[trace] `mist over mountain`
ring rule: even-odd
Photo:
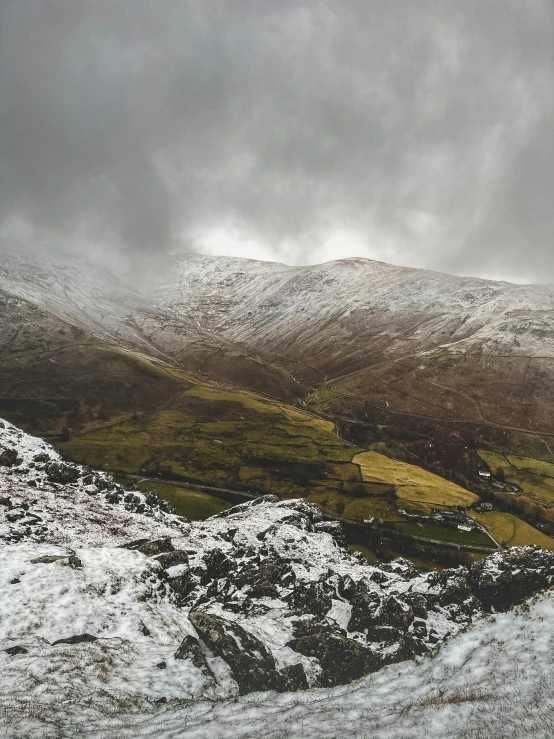
[[[0,1],[0,734],[10,739],[159,737],[185,739],[548,739],[554,737],[554,426],[554,137],[554,7],[549,0],[287,0],[265,4],[251,0],[26,0]]]
[[[178,2],[57,0],[53,2],[2,3],[0,57],[0,231],[38,244],[43,253],[63,248],[124,268],[142,258],[186,250],[262,258],[294,264],[318,263],[344,256],[368,257],[398,264],[525,282],[554,282],[551,193],[554,176],[552,141],[554,66],[552,43],[554,13],[548,0],[439,2],[426,0],[413,9],[400,2],[288,2],[262,9],[252,2]]]
[[[0,274],[0,289],[24,311],[39,309],[48,321],[62,321],[79,330],[86,339],[134,349],[188,371],[291,403],[303,403],[341,423],[343,418],[369,425],[387,420],[427,435],[443,435],[466,442],[502,435],[509,447],[509,436],[521,432],[531,445],[549,445],[552,398],[550,381],[554,351],[554,293],[548,286],[523,286],[396,267],[369,260],[349,259],[301,268],[236,258],[194,255],[167,256],[148,275],[119,277],[74,255],[60,261],[25,252],[16,247],[4,252]],[[17,354],[23,353],[21,325],[14,326],[15,338],[6,333],[3,347],[17,367]],[[29,326],[29,319],[16,317],[8,301],[4,309],[4,329],[15,322]]]

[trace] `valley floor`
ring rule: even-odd
[[[554,736],[554,634],[551,627],[554,617],[554,593],[545,593],[529,605],[484,620],[443,646],[435,656],[392,666],[348,686],[289,694],[257,693],[231,701],[190,703],[181,701],[160,706],[149,704],[141,697],[123,702],[119,708],[111,695],[87,694],[85,686],[62,685],[53,674],[40,687],[22,663],[12,662],[10,680],[0,682],[0,731],[2,735],[17,738],[89,737],[93,739],[155,737],[159,739],[400,739],[548,739]]]

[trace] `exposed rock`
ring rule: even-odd
[[[537,546],[526,546],[497,553],[471,566],[469,577],[471,588],[486,610],[506,610],[512,606],[520,603],[533,593],[551,586],[554,582],[554,552],[544,550]]]
[[[286,599],[291,608],[323,617],[329,611],[332,605],[332,599],[324,584],[320,582],[310,582],[306,583],[296,583],[293,592]]]
[[[295,692],[301,690],[305,690],[309,687],[304,668],[301,663],[287,666],[278,672],[278,679],[280,684],[279,689],[284,692]]]
[[[187,553],[183,550],[175,550],[163,553],[159,555],[155,556],[155,560],[161,564],[162,568],[166,569],[172,567],[179,565],[188,565],[189,562]]]
[[[341,577],[340,576],[337,588],[337,592],[339,596],[350,602],[354,597],[356,593],[356,584],[354,580],[348,575],[346,575]]]
[[[258,505],[266,502],[275,503],[280,502],[280,498],[278,496],[271,494],[258,497],[252,500],[232,507],[216,514],[211,517],[212,519],[221,518],[226,518],[237,513],[243,512]]]
[[[181,605],[184,601],[189,591],[190,579],[190,571],[187,565],[179,565],[165,571],[167,578],[165,581],[169,587],[175,598],[177,604]]]
[[[458,613],[462,617],[468,617],[480,610],[480,606],[473,594],[469,579],[469,571],[464,566],[452,569],[446,569],[441,572],[434,572],[429,575],[428,582],[435,587],[426,594],[428,602],[436,606],[449,609],[452,614]]]
[[[180,660],[188,659],[207,677],[213,677],[213,673],[210,669],[203,651],[198,640],[191,635],[186,635],[174,654],[174,658]]]
[[[161,538],[163,539],[154,540],[142,539],[136,540],[124,545],[123,548],[138,551],[150,557],[175,550],[170,538]]]
[[[8,467],[12,467],[20,464],[22,460],[18,456],[16,449],[0,449],[0,466]]]
[[[51,462],[46,468],[47,477],[50,482],[64,484],[76,482],[79,479],[80,475],[79,469],[74,465],[66,464],[62,462]]]
[[[219,549],[213,549],[205,558],[206,574],[208,579],[218,579],[227,576],[230,572],[236,568],[236,563]]]
[[[82,568],[82,562],[76,555],[70,554],[72,555],[47,555],[29,560],[34,564],[44,564],[57,563],[71,567],[74,569]]]
[[[277,507],[290,509],[302,514],[313,524],[315,524],[322,521],[322,514],[320,510],[316,505],[301,498],[282,502],[277,504]]]
[[[289,561],[274,556],[261,561],[258,566],[246,565],[233,579],[236,587],[240,588],[246,586],[259,586],[263,589],[266,585],[276,586],[274,585],[289,586],[297,579]]]
[[[366,630],[366,636],[368,641],[373,642],[377,642],[388,645],[399,642],[404,633],[399,629],[389,625],[384,625],[372,624]]]
[[[415,592],[409,592],[403,595],[403,599],[412,609],[414,616],[423,619],[427,618],[428,612],[428,604],[427,600],[423,594]]]
[[[107,495],[106,496],[106,501],[111,504],[117,504],[121,502],[122,498],[122,497],[119,493],[115,492],[112,492]]]
[[[348,543],[341,523],[337,521],[323,521],[315,524],[313,529],[317,532],[330,534],[339,546],[344,549],[348,549]]]
[[[225,531],[219,533],[220,538],[228,542],[232,542],[238,530],[237,528],[230,528]]]
[[[88,643],[92,642],[97,641],[98,638],[94,636],[87,633],[83,634],[76,635],[69,637],[60,639],[53,642],[52,641],[52,645],[65,644],[73,645],[81,643]]]
[[[381,602],[379,595],[368,587],[367,583],[362,580],[356,584],[355,592],[350,602],[352,603],[352,610],[350,620],[348,626],[348,630],[362,632],[376,623],[375,613]]]
[[[27,654],[28,650],[27,649],[23,647],[18,645],[19,646],[15,646],[2,650],[11,656],[14,656],[20,654]]]
[[[323,632],[291,640],[287,645],[295,651],[307,656],[317,658],[321,667],[322,671],[318,678],[318,682],[321,687],[329,687],[348,683],[378,669],[379,661],[370,649],[362,646],[354,640]]]
[[[255,598],[279,598],[279,592],[276,586],[272,583],[268,581],[261,581],[253,586],[249,592],[250,597]]]
[[[26,514],[24,511],[18,510],[13,510],[6,514],[6,520],[12,523],[16,523],[15,522],[24,518]]]
[[[241,696],[250,692],[277,689],[281,687],[278,675],[275,668],[275,660],[263,643],[236,623],[227,620],[215,615],[201,612],[189,612],[189,619],[194,627],[211,650],[218,656],[225,660],[230,667],[234,680],[237,682]]]
[[[407,630],[413,619],[413,612],[410,606],[392,595],[385,598],[375,613],[375,617],[379,623],[399,629],[403,631]]]
[[[402,558],[398,558],[387,563],[382,563],[378,568],[384,571],[395,574],[407,580],[413,579],[418,576],[418,572],[414,566],[409,560]]]

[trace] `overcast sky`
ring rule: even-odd
[[[9,237],[90,251],[114,264],[163,251],[202,250],[303,264],[350,256],[365,256],[398,264],[519,281],[554,282],[554,3],[545,0],[193,0],[0,0],[0,230]]]

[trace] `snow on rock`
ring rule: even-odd
[[[203,323],[228,339],[251,346],[264,347],[286,353],[288,344],[298,344],[306,354],[318,356],[317,346],[328,333],[341,335],[341,352],[353,333],[359,345],[368,328],[375,323],[388,337],[389,344],[410,327],[410,341],[417,342],[420,353],[440,346],[457,352],[469,350],[477,345],[493,353],[509,352],[515,355],[554,356],[552,316],[554,311],[554,291],[546,285],[520,285],[475,278],[464,278],[431,271],[394,266],[367,259],[353,258],[300,267],[238,258],[187,254],[173,256],[159,275],[150,277],[145,289],[158,308],[174,320],[176,316],[202,315]]]
[[[322,527],[320,510],[303,500],[285,501],[269,495],[235,507],[202,522],[190,523],[165,510],[156,499],[122,490],[108,475],[63,462],[50,446],[4,422],[0,428],[0,708],[0,724],[10,736],[141,736],[184,736],[183,720],[194,736],[218,735],[204,732],[208,715],[228,729],[239,704],[199,704],[192,708],[188,701],[233,699],[260,690],[274,692],[239,705],[248,717],[241,724],[243,736],[261,736],[258,703],[272,716],[282,709],[292,720],[270,736],[336,736],[329,733],[303,734],[293,716],[306,714],[310,695],[325,716],[327,705],[321,696],[343,703],[354,724],[366,713],[376,721],[375,702],[380,691],[386,701],[391,679],[425,706],[429,696],[417,675],[443,663],[430,658],[447,638],[455,636],[491,610],[505,609],[554,583],[554,554],[530,547],[497,553],[476,566],[422,574],[404,559],[377,568],[349,552],[337,527]],[[447,652],[442,669],[460,670],[486,627],[480,626]],[[350,687],[336,688],[370,674],[375,676]],[[294,693],[296,699],[275,698],[275,692]],[[297,693],[314,688],[335,690],[327,693]],[[366,701],[367,709],[354,708],[355,702]]]
[[[71,545],[77,542],[81,545],[119,544],[144,531],[142,517],[148,517],[150,530],[153,535],[166,535],[183,529],[183,520],[173,515],[171,506],[154,494],[145,495],[137,491],[128,491],[116,483],[110,475],[79,465],[65,463],[57,452],[47,443],[25,433],[6,421],[0,421],[0,540],[13,542],[25,539]],[[143,514],[138,519],[133,513]]]

